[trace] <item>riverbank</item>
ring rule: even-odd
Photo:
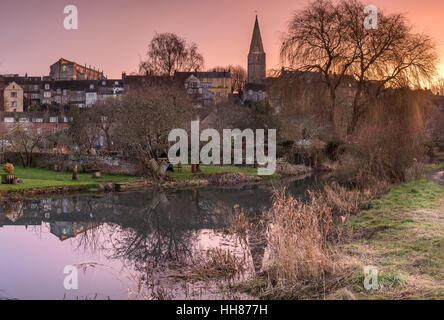
[[[135,177],[123,175],[109,175],[105,174],[98,178],[93,178],[90,173],[78,173],[78,180],[72,180],[72,173],[68,172],[57,172],[40,168],[25,168],[16,166],[14,174],[19,178],[22,179],[22,183],[16,184],[0,184],[0,198],[3,200],[20,200],[35,197],[41,195],[60,194],[75,193],[87,191],[92,188],[98,188],[100,184],[107,183],[111,183],[127,181],[135,181]],[[1,169],[0,174],[4,174]]]
[[[24,182],[14,185],[8,185],[4,184],[0,185],[0,199],[3,201],[14,201],[23,200],[48,195],[58,195],[75,194],[89,191],[94,189],[100,192],[107,191],[121,191],[143,189],[147,188],[166,189],[174,189],[194,187],[221,186],[231,186],[243,184],[251,184],[274,179],[280,179],[282,175],[277,173],[270,176],[257,176],[257,168],[249,167],[221,166],[201,166],[200,172],[192,174],[190,166],[184,166],[180,171],[170,172],[162,179],[158,181],[150,179],[143,179],[132,176],[103,174],[100,178],[93,178],[90,173],[79,173],[79,180],[72,181],[72,173],[68,172],[57,172],[40,168],[28,168],[16,167],[15,174]],[[4,172],[0,170],[1,175]]]
[[[370,209],[362,212],[351,219],[348,225],[351,231],[352,238],[349,242],[344,244],[343,249],[347,256],[356,260],[356,270],[344,285],[348,286],[358,299],[444,299],[444,187],[428,178],[424,178],[392,187],[389,193],[380,199],[372,201]],[[367,291],[363,286],[364,276],[363,267],[370,265],[375,266],[379,273],[379,289]]]
[[[282,278],[273,278],[275,268],[282,268],[282,260],[288,258],[287,248],[281,247],[278,252],[278,264],[267,267],[251,280],[234,288],[243,292],[247,292],[260,298],[271,299],[444,299],[444,187],[428,176],[436,177],[437,169],[428,173],[423,178],[392,186],[387,193],[377,199],[370,200],[366,208],[351,216],[340,228],[342,236],[339,242],[330,243],[329,248],[324,250],[326,261],[334,265],[330,268],[326,267],[319,278],[301,277],[292,284],[286,283],[288,275]],[[367,275],[363,272],[368,265],[377,269],[377,288],[368,290],[363,286]],[[296,270],[290,273],[296,275]]]

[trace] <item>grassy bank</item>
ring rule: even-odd
[[[368,200],[364,210],[351,210],[355,213],[336,228],[327,221],[339,211],[334,203],[352,203],[352,198],[335,200],[335,195],[341,195],[340,188],[323,194],[332,194],[330,198],[313,193],[309,202],[301,203],[289,197],[278,196],[267,215],[272,225],[272,232],[267,241],[271,259],[266,269],[249,281],[234,288],[267,299],[343,299],[344,296],[359,299],[444,299],[444,187],[428,178],[423,178],[390,187],[389,191],[378,199]],[[364,266],[375,266],[378,271],[379,286],[378,290],[367,291],[364,287]],[[331,241],[326,241],[327,233],[332,237]]]
[[[363,299],[444,299],[444,188],[429,179],[420,179],[392,187],[389,193],[377,200],[372,201],[370,209],[362,212],[351,219],[348,225],[353,231],[353,240],[345,245],[344,249],[348,256],[357,260],[359,266],[350,281],[344,284],[349,286],[358,298]],[[380,289],[375,291],[368,291],[364,289],[362,267],[366,265],[372,265],[377,267],[379,271]]]
[[[22,179],[23,183],[15,185],[0,184],[0,191],[9,191],[39,188],[65,186],[77,186],[94,187],[103,182],[117,182],[130,181],[135,179],[135,177],[120,175],[108,175],[104,174],[101,178],[96,179],[89,173],[79,173],[79,179],[76,181],[72,181],[72,172],[57,172],[40,168],[30,168],[16,167],[14,173],[17,177]],[[2,169],[0,169],[0,174],[4,173]]]
[[[183,165],[180,173],[175,167],[175,172],[169,172],[170,177],[180,180],[189,180],[201,175],[215,174],[226,173],[239,173],[252,176],[258,176],[258,168],[248,167],[226,166],[205,166],[201,165],[200,168],[201,172],[193,174],[191,171],[191,165]],[[268,177],[275,178],[279,178],[281,175],[276,173]]]

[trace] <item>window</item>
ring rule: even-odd
[[[49,91],[45,91],[44,94],[44,98],[51,98],[51,92]]]
[[[41,135],[42,133],[42,128],[37,128],[36,132],[37,132],[38,135]]]
[[[34,91],[35,91],[39,90],[39,86],[38,85],[34,85]]]
[[[16,101],[12,101],[11,103],[11,107],[17,107],[17,102]]]
[[[14,118],[10,117],[5,117],[4,120],[4,122],[9,123],[13,123],[14,122]]]
[[[90,89],[94,89],[94,85],[92,84],[90,84]]]
[[[25,123],[29,122],[29,119],[27,118],[20,118],[19,121],[21,123]]]
[[[115,85],[119,85],[119,82],[117,81],[115,81]]]
[[[66,96],[67,95],[67,91],[65,88],[63,91],[63,95]]]
[[[58,117],[50,117],[50,122],[52,123],[56,123],[58,119],[56,118]]]
[[[57,90],[57,94],[60,95],[61,94],[61,90],[59,87]]]
[[[50,89],[50,85],[49,84],[45,84],[45,90],[49,90]]]
[[[11,98],[16,98],[17,96],[17,92],[11,92],[10,95]]]
[[[34,121],[32,122],[39,123],[43,123],[43,119],[41,118],[36,118],[32,120]]]
[[[102,81],[102,86],[106,86],[106,81]]]

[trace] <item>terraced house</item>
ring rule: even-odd
[[[23,112],[23,97],[24,93],[23,88],[16,83],[16,82],[13,81],[7,85],[4,89],[4,110],[7,112]]]
[[[28,111],[36,106],[47,105],[73,105],[81,108],[90,107],[98,101],[104,100],[111,97],[115,97],[121,94],[124,90],[123,80],[112,80],[108,79],[98,80],[86,80],[58,81],[52,80],[48,77],[29,77],[27,76],[21,77],[17,75],[11,75],[3,78],[6,86],[10,86],[13,83],[23,91],[22,97],[18,88],[16,100],[18,107],[15,108],[17,112]],[[8,105],[8,109],[3,108],[2,111],[13,111],[12,104],[12,98],[3,94],[4,106]]]

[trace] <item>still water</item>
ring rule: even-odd
[[[227,293],[220,284],[188,281],[183,278],[190,266],[184,263],[194,256],[203,255],[211,248],[222,248],[242,257],[251,268],[248,275],[256,271],[252,259],[263,259],[267,250],[252,250],[250,246],[241,243],[236,236],[223,232],[226,222],[226,217],[236,204],[251,216],[257,215],[270,206],[273,189],[285,186],[288,191],[296,195],[303,195],[307,189],[316,188],[321,179],[317,177],[307,177],[300,179],[226,189],[220,188],[176,191],[167,193],[147,191],[78,196],[24,201],[5,205],[0,208],[0,299],[193,299],[252,298],[235,293]],[[73,264],[78,270],[78,289],[70,290],[64,289],[65,267]]]

